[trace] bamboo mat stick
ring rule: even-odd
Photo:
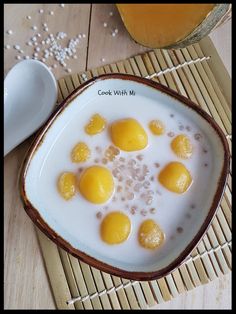
[[[157,282],[160,288],[162,295],[164,301],[168,301],[172,299],[170,298],[172,298],[170,293],[168,287],[164,278],[161,278],[157,280]]]
[[[117,293],[116,291],[111,291],[113,292],[109,293],[109,297],[112,305],[112,307],[114,310],[117,309],[121,309],[121,306],[118,298]],[[106,289],[108,290],[113,288],[114,286],[112,279],[110,275],[104,272],[101,272],[105,285]]]
[[[68,254],[73,271],[77,286],[79,287],[80,293],[79,295],[82,296],[86,295],[89,293],[83,274],[82,270],[79,263],[77,259],[69,254]],[[93,309],[93,307],[91,301],[88,299],[83,302],[84,309]]]
[[[180,294],[186,291],[184,283],[181,277],[181,274],[179,268],[178,268],[172,272],[172,275],[174,279],[176,286],[177,289],[179,293]]]
[[[129,304],[129,302],[126,295],[126,289],[121,289],[117,291],[117,293],[121,306],[122,309],[129,309],[131,308]],[[122,284],[121,280],[122,279],[116,276],[113,276],[112,278],[114,285],[114,286],[118,286]],[[132,305],[132,302],[131,303]]]
[[[159,285],[158,285],[156,280],[152,280],[154,281],[150,281],[150,286],[153,293],[154,297],[155,298],[157,303],[161,303],[165,301],[164,300],[160,290]]]
[[[79,287],[77,286],[75,278],[73,271],[73,269],[70,262],[69,257],[67,252],[60,248],[58,248],[61,260],[64,270],[68,283],[71,293],[72,297],[76,297],[76,296],[80,295]],[[80,302],[74,303],[75,309],[84,309],[83,304]]]
[[[96,290],[98,293],[104,291],[105,289],[105,287],[102,276],[100,271],[93,267],[91,267],[92,273],[96,287]],[[108,309],[112,309],[112,307],[111,305],[107,294],[104,294],[100,296],[100,300],[102,304],[102,308],[106,310]]]
[[[63,101],[63,97],[60,89],[59,83],[57,80],[57,87],[58,91],[57,104],[59,104]]]
[[[192,89],[188,81],[185,82],[185,85],[183,89],[183,81],[182,83],[183,77],[183,69],[181,68],[174,70],[171,72],[175,83],[175,85],[178,91],[178,93],[182,94],[184,96],[194,100],[195,102],[195,97],[192,91]],[[174,62],[171,60],[170,55],[172,52],[173,51],[162,50],[162,53],[166,63],[168,67],[177,67],[178,63],[174,55],[172,53],[172,58],[174,61]]]
[[[165,277],[167,282],[167,284],[169,288],[170,294],[171,292],[172,297],[177,297],[178,295],[178,293],[175,283],[171,274],[170,274]]]
[[[209,256],[211,261],[216,274],[218,278],[221,274],[221,270],[220,268],[214,252],[210,252],[212,253],[209,253]],[[207,250],[209,251],[212,247],[212,246],[209,240],[209,236],[207,235],[206,234],[203,238],[203,241],[205,245]]]
[[[155,55],[154,51],[152,51],[148,53],[148,55],[152,64],[154,68],[156,73],[160,72],[161,70],[161,69]],[[162,75],[158,77],[159,82],[164,85],[166,85],[166,82],[164,77],[162,76],[164,75]],[[151,72],[150,74],[152,74]]]

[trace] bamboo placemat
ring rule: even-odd
[[[56,304],[58,309],[144,309],[175,297],[184,292],[206,283],[224,274],[228,273],[231,269],[231,181],[232,177],[230,172],[226,189],[216,215],[210,227],[197,247],[193,251],[187,260],[177,269],[162,279],[145,282],[131,281],[104,273],[78,260],[57,246],[37,229],[40,244]],[[59,89],[58,104],[78,86],[86,80],[98,75],[106,73],[127,73],[149,78],[161,83],[189,98],[200,106],[215,119],[227,137],[231,150],[231,80],[210,39],[206,38],[199,43],[180,50],[155,50],[115,63],[63,78],[58,81]]]

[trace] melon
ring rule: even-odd
[[[170,49],[182,48],[197,42],[207,35],[217,26],[231,13],[231,4],[224,4],[116,4],[122,20],[131,37],[138,43],[149,48],[172,48]]]

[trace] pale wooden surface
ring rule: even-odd
[[[98,4],[68,5],[63,9],[57,5],[5,5],[4,26],[5,30],[12,29],[15,33],[10,36],[4,34],[4,44],[19,44],[30,55],[31,49],[23,44],[33,33],[28,26],[36,25],[42,29],[41,24],[46,21],[52,33],[59,31],[67,32],[69,38],[81,33],[86,34],[86,38],[82,40],[78,47],[78,59],[70,62],[71,69],[75,73],[85,69],[117,61],[139,53],[146,50],[132,41],[124,28],[117,12],[113,5]],[[17,181],[18,171],[29,141],[26,141],[7,156],[4,160],[4,292],[4,309],[54,309],[55,307],[33,224],[24,211],[19,199]],[[231,309],[231,273],[204,286],[199,287],[176,298],[169,302],[162,303],[153,308],[168,309]],[[222,59],[227,69],[231,73],[231,21],[215,31],[211,36]],[[4,50],[4,74],[17,62],[15,58],[16,53],[14,49]],[[54,73],[58,79],[67,73],[58,67]],[[111,36],[112,29],[117,27],[120,31],[116,37]],[[46,12],[42,15],[37,12],[42,8]],[[54,17],[48,14],[49,10],[54,10]],[[107,22],[109,27],[103,28],[103,22]],[[26,15],[31,15],[33,20],[27,20]],[[113,18],[108,15],[110,11],[114,12]],[[101,62],[104,57],[106,62]]]

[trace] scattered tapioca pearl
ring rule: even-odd
[[[43,8],[42,10],[41,8],[38,12],[41,14],[44,12]]]
[[[38,39],[34,36],[32,39],[33,42],[36,42],[37,40]]]
[[[31,16],[29,16],[25,17],[29,20],[31,20]]]
[[[57,64],[55,64],[54,63],[53,68],[57,68]]]
[[[172,137],[176,136],[175,135],[175,133],[173,132],[169,132],[168,131],[167,136]]]
[[[140,161],[142,161],[144,157],[144,156],[140,154],[141,155],[137,155],[136,158],[137,159]]]
[[[119,186],[118,184],[117,188],[117,192],[120,193],[122,190],[122,186]]]
[[[12,30],[8,30],[7,33],[7,34],[12,35],[13,33],[13,31]]]
[[[82,38],[82,35],[80,34],[79,33],[78,38]]]
[[[36,42],[33,43],[34,46],[38,46],[38,43]]]
[[[40,43],[43,45],[45,45],[45,41],[44,40]]]
[[[77,59],[77,55],[74,55],[73,58],[76,59]]]
[[[112,32],[112,36],[115,37],[116,35],[116,33],[114,32]]]
[[[38,57],[38,53],[34,53],[33,55],[34,57]]]
[[[176,233],[182,233],[183,232],[183,228],[181,227],[177,227],[176,231],[178,232]]]
[[[82,34],[82,37],[85,38],[86,38],[86,34]]]
[[[202,153],[207,153],[209,151],[205,148],[204,147],[202,151],[204,152]]]
[[[142,216],[146,216],[148,214],[147,210],[143,209],[140,211],[140,213]]]
[[[65,4],[60,4],[60,7],[64,8],[65,6]]]
[[[195,207],[195,204],[191,204],[190,207],[191,209],[195,209],[196,205]]]
[[[67,70],[68,73],[71,73],[71,69],[69,67]]]
[[[19,56],[16,56],[17,61],[18,60],[21,60],[22,59],[21,56],[17,55]]]
[[[20,50],[20,46],[18,45],[14,45],[13,47],[15,48],[13,49]]]
[[[191,130],[190,126],[186,126],[186,130],[188,131],[192,131]]]
[[[41,50],[40,47],[36,47],[35,50],[38,52]]]
[[[5,49],[10,49],[12,47],[9,45],[5,45]]]
[[[47,60],[44,58],[42,58],[42,62],[45,62]]]
[[[23,54],[25,52],[22,50],[18,51]]]
[[[52,11],[49,12],[50,15],[54,15],[54,12]]]
[[[108,15],[113,16],[113,12],[112,11],[108,13],[110,14]]]
[[[52,71],[52,67],[49,67],[49,70]]]
[[[173,118],[174,116],[174,114],[170,114],[170,117]]]
[[[31,58],[27,55],[28,56],[24,56],[24,60],[25,59],[27,60]]]
[[[28,41],[27,44],[28,46],[32,46],[32,42],[30,41]]]
[[[43,23],[43,25],[42,23],[43,27],[47,27],[47,23]]]
[[[156,163],[154,164],[156,168],[159,168],[160,166],[160,164],[158,163]]]
[[[118,33],[118,29],[117,28],[113,31],[117,34]]]
[[[150,210],[149,210],[151,214],[152,214],[156,213],[156,209],[154,208],[150,208]]]
[[[41,35],[40,32],[39,34],[38,32],[37,37],[39,37],[40,39]]]
[[[37,57],[33,57],[34,60],[38,60],[38,58]]]
[[[102,213],[101,212],[97,212],[96,217],[99,219],[103,218],[102,217]]]
[[[104,62],[105,62],[105,58],[102,58],[101,61]]]
[[[33,31],[34,30],[37,30],[38,29],[37,26],[32,26]]]
[[[104,22],[103,25],[105,28],[108,26],[106,22]]]
[[[202,137],[203,136],[199,133],[198,133],[194,134],[194,136],[195,140],[199,141]]]
[[[46,27],[45,26],[44,31],[48,32],[50,30],[48,29],[50,28]]]
[[[208,167],[208,164],[206,163],[204,163],[204,167]]]

